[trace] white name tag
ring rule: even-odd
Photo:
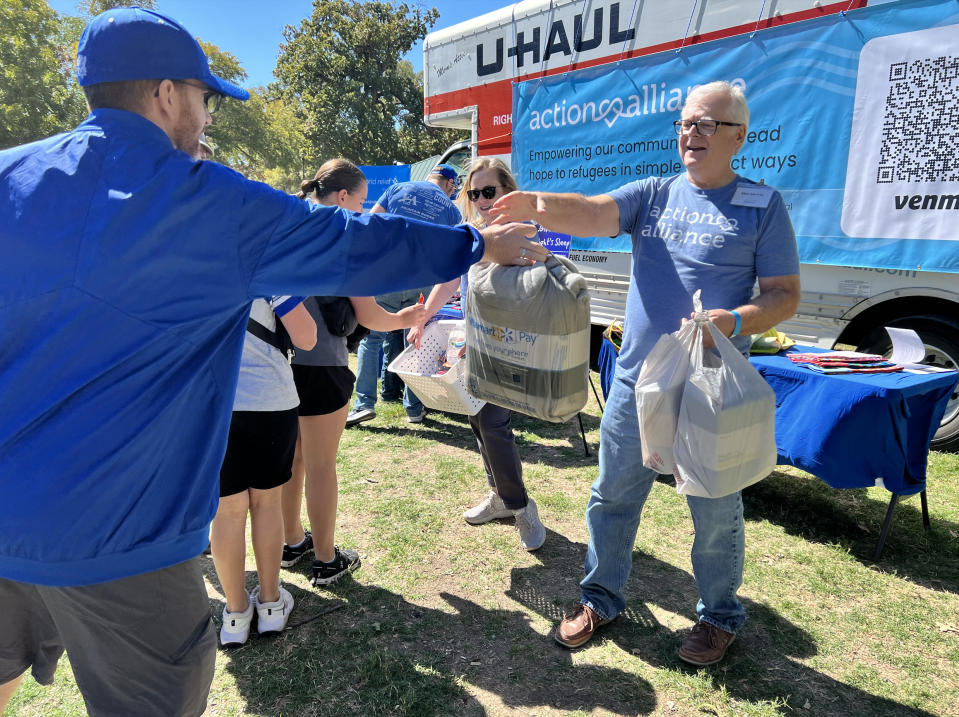
[[[772,187],[757,185],[749,185],[739,184],[731,200],[731,205],[758,208],[766,208],[770,201],[774,191]]]

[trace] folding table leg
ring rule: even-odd
[[[931,528],[929,517],[926,490],[924,489],[920,494],[921,507],[923,524],[925,529],[928,530]]]
[[[882,526],[880,536],[876,547],[876,551],[873,559],[878,562],[880,558],[891,523],[895,508],[898,502],[900,495],[893,493],[890,500],[884,522]]]
[[[591,373],[589,376],[589,381],[594,395],[600,408],[601,414],[604,412],[604,406],[599,396],[593,381]]]
[[[581,412],[577,413],[577,417],[582,438],[585,456],[589,456],[588,444],[585,435]]]

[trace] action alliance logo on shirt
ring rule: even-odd
[[[648,237],[653,236],[661,238],[665,241],[720,249],[724,247],[727,239],[735,236],[739,230],[739,223],[737,219],[725,216],[721,211],[705,212],[690,210],[686,207],[666,207],[662,209],[654,204],[650,210],[649,216],[655,223],[643,225],[641,236]]]

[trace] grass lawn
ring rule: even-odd
[[[591,455],[585,457],[576,420],[560,426],[518,416],[514,421],[528,487],[549,534],[542,550],[525,553],[509,521],[469,527],[459,514],[485,494],[485,477],[466,418],[432,413],[422,425],[408,426],[400,404],[378,404],[376,420],[345,432],[339,455],[340,497],[337,541],[361,552],[362,569],[328,590],[310,588],[306,563],[281,574],[297,603],[289,630],[272,640],[253,637],[243,648],[219,652],[207,715],[806,715],[812,716],[959,715],[959,455],[931,454],[928,483],[932,530],[922,529],[918,495],[900,502],[881,562],[871,561],[889,494],[880,489],[838,491],[799,471],[782,468],[744,493],[747,537],[743,596],[749,618],[723,663],[696,671],[677,658],[678,641],[695,620],[696,591],[688,559],[693,529],[685,502],[665,480],[652,488],[634,550],[628,610],[582,649],[571,652],[555,644],[550,631],[577,598],[587,537],[583,515],[590,485],[596,475],[600,412],[592,398],[583,415]],[[7,715],[77,715],[85,711],[66,660],[62,661],[51,689],[26,678]],[[203,558],[212,612],[218,618],[224,604],[211,560]]]

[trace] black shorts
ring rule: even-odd
[[[300,402],[298,410],[300,416],[313,416],[333,413],[343,408],[351,399],[356,375],[346,366],[314,366],[292,364],[293,376]]]
[[[284,411],[234,411],[231,420],[227,449],[220,475],[220,497],[233,495],[251,488],[266,490],[282,485],[290,479],[298,428],[297,408]]]

